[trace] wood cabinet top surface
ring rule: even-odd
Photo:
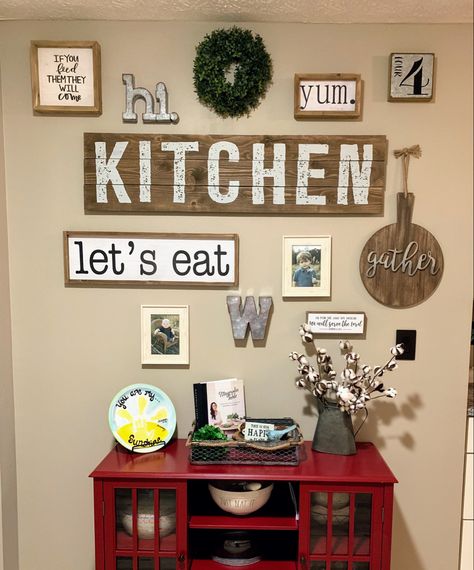
[[[219,465],[209,464],[201,465],[191,464],[189,460],[189,450],[184,439],[176,439],[169,443],[163,450],[146,454],[133,453],[118,445],[111,450],[93,471],[90,476],[96,479],[107,480],[144,480],[151,481],[207,479],[252,479],[282,481],[304,481],[318,483],[342,483],[391,484],[398,482],[373,443],[357,443],[357,454],[350,456],[343,456],[327,454],[312,451],[310,441],[304,442],[301,451],[301,460],[298,466],[266,465],[247,465],[243,464]]]

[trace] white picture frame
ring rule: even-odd
[[[324,297],[329,298],[331,294],[331,236],[283,236],[282,256],[282,297]],[[303,260],[309,256],[309,265]],[[307,252],[308,256],[304,256],[301,252]],[[297,271],[301,269],[306,271]]]
[[[154,305],[141,305],[141,364],[146,365],[189,365],[189,305],[160,306]]]

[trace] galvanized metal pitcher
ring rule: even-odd
[[[336,403],[318,400],[318,406],[319,416],[315,431],[312,445],[312,449],[318,452],[341,455],[351,455],[356,453],[355,439],[351,415],[340,410]]]

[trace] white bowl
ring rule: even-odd
[[[138,537],[141,539],[154,539],[154,531],[155,521],[153,492],[145,491],[138,502],[137,525]],[[159,515],[159,536],[164,537],[174,532],[176,528],[176,508],[174,496],[165,495],[160,498]],[[121,515],[121,522],[126,532],[131,536],[133,532],[133,524],[131,503],[129,502],[122,506]]]
[[[138,513],[137,518],[137,523],[138,537],[141,539],[154,539],[154,531],[155,517],[153,513]],[[174,532],[176,528],[176,513],[174,513],[159,516],[159,536],[162,538]],[[133,532],[133,523],[132,514],[128,512],[123,512],[121,520],[125,531],[131,536]]]
[[[222,509],[227,512],[238,515],[246,515],[254,512],[261,508],[268,500],[273,489],[273,483],[263,483],[261,488],[257,490],[244,490],[242,485],[242,489],[236,488],[236,483],[216,482],[208,485],[211,496],[217,505]]]
[[[348,493],[333,493],[332,498],[332,505],[334,510],[340,509],[349,505],[350,497]],[[326,507],[328,506],[328,493],[324,492],[316,492],[312,494],[312,504],[320,505]]]

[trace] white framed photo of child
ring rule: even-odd
[[[284,236],[282,251],[283,255],[282,264],[282,297],[330,297],[331,291],[331,236]]]
[[[169,306],[161,306],[141,305],[141,363],[147,365],[184,365],[189,364],[189,305]]]

